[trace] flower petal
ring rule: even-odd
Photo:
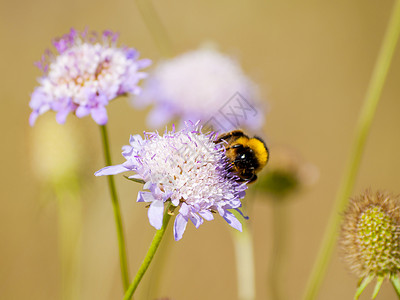
[[[95,176],[114,175],[123,172],[129,171],[130,170],[126,168],[121,164],[122,165],[117,165],[105,167],[101,169],[94,173]]]
[[[183,202],[179,211],[180,215],[181,214],[187,218],[189,213],[189,206],[184,202]]]
[[[154,195],[150,192],[139,191],[137,199],[137,202],[153,202],[158,200],[153,196]]]
[[[140,146],[141,142],[143,142],[143,138],[139,135],[138,134],[136,135],[131,135],[129,141],[130,145],[134,147],[136,146]]]
[[[190,215],[189,213],[189,217],[192,222],[195,226],[196,228],[200,228],[198,227],[204,222],[203,220],[199,215],[195,213],[191,213]]]
[[[107,112],[104,106],[98,106],[98,107],[91,109],[91,115],[95,122],[100,125],[104,125],[107,123],[108,119]]]
[[[161,229],[163,221],[164,205],[165,204],[161,201],[155,201],[151,203],[151,204],[148,211],[148,216],[150,224],[158,230]]]
[[[68,108],[64,108],[60,110],[59,110],[56,115],[56,121],[60,124],[64,124],[69,113],[69,109]]]
[[[30,114],[29,121],[30,126],[33,126],[36,121],[36,120],[39,115],[36,111],[34,111]]]
[[[177,241],[181,239],[185,230],[187,225],[188,219],[183,216],[184,215],[178,214],[175,219],[174,226],[174,239]]]
[[[242,225],[233,214],[228,211],[225,211],[225,215],[223,215],[223,217],[227,222],[229,225],[238,230],[241,232],[242,232]]]
[[[145,68],[151,65],[152,64],[152,60],[148,59],[140,59],[142,60],[138,60],[137,63],[138,64],[140,68]]]
[[[210,221],[214,219],[214,218],[213,214],[210,211],[206,210],[202,210],[204,211],[200,211],[198,212],[200,216],[204,218],[205,220]]]
[[[148,181],[144,184],[143,189],[145,189],[150,190],[154,184],[150,181]]]
[[[76,109],[75,113],[78,118],[81,118],[88,115],[91,112],[90,108],[89,108],[85,106],[80,106]]]
[[[180,200],[179,195],[175,194],[174,193],[171,197],[171,201],[174,206],[178,206],[180,202]]]
[[[235,208],[235,209],[239,214],[240,212],[240,214],[244,219],[248,220],[249,218],[249,217],[244,215],[242,211],[238,208]]]

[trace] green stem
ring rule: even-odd
[[[114,216],[116,224],[117,233],[119,249],[120,263],[124,291],[126,291],[129,285],[129,278],[127,258],[126,251],[125,241],[122,222],[120,208],[114,180],[113,175],[107,176],[114,213]],[[108,166],[112,165],[111,157],[110,153],[109,142],[107,132],[106,125],[100,126],[101,130],[105,160],[106,165]]]
[[[161,21],[159,16],[156,11],[153,5],[151,0],[136,0],[136,4],[141,15],[157,46],[162,56],[167,57],[171,57],[173,53],[171,43],[166,30]]]
[[[235,256],[237,272],[237,280],[238,300],[252,300],[256,299],[255,269],[254,256],[253,242],[251,230],[248,225],[248,220],[242,220],[242,233],[234,229],[232,231],[234,248],[235,250]],[[234,211],[233,212],[237,219],[243,219],[243,218],[238,212]],[[255,199],[246,198],[246,201],[254,201]],[[243,207],[243,212],[247,211]]]
[[[161,247],[156,258],[154,263],[157,265],[157,268],[153,268],[150,280],[148,280],[148,288],[147,299],[158,299],[160,290],[162,286],[163,279],[165,275],[165,270],[170,254],[172,246],[173,240],[173,230],[166,232],[162,242],[159,247]]]
[[[147,253],[134,279],[127,290],[123,299],[127,300],[131,299],[136,289],[148,268],[154,256],[163,237],[169,221],[171,217],[170,212],[171,203],[169,203],[165,209],[163,219],[163,223],[161,229],[157,231],[155,235]]]
[[[373,72],[366,95],[362,109],[359,116],[355,137],[351,150],[351,154],[341,182],[329,222],[315,263],[306,288],[304,296],[305,300],[316,299],[336,242],[338,230],[341,220],[340,212],[345,208],[354,185],[366,141],[379,99],[388,71],[400,32],[400,0],[397,0],[393,9],[386,33]]]
[[[273,198],[272,201],[273,234],[273,244],[272,254],[270,260],[270,266],[268,278],[269,282],[268,286],[271,293],[271,299],[276,300],[281,300],[285,298],[283,292],[281,284],[282,280],[282,272],[285,260],[286,248],[287,218],[286,205],[284,202],[285,199],[279,198]]]
[[[63,182],[54,182],[53,186],[58,202],[59,237],[59,244],[61,264],[61,299],[66,300],[79,299],[80,266],[81,238],[81,229],[82,225],[81,212],[81,207],[80,190],[77,175],[73,173],[63,177]]]

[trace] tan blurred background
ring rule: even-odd
[[[247,73],[259,84],[270,109],[264,129],[269,143],[288,145],[298,150],[304,159],[316,165],[321,173],[317,184],[292,199],[288,205],[290,234],[288,242],[286,270],[283,282],[288,299],[300,299],[318,248],[348,154],[355,124],[393,3],[387,0],[321,1],[175,1],[153,1],[173,43],[175,54],[195,48],[204,42],[211,41],[217,43],[222,51],[238,57]],[[112,29],[121,33],[120,42],[141,50],[142,56],[158,61],[160,54],[141,17],[133,0],[97,1],[60,0],[2,1],[0,10],[1,56],[1,123],[3,144],[1,148],[0,271],[0,299],[60,299],[60,269],[59,264],[57,203],[54,194],[36,174],[32,157],[34,127],[28,126],[29,98],[40,72],[32,65],[40,57],[52,38],[68,31],[71,26],[81,30],[86,26],[94,30]],[[98,128],[89,117],[80,121],[70,115],[65,126],[77,128],[81,136],[82,162],[82,252],[80,299],[122,299],[114,221],[105,178],[94,178],[93,172],[104,166]],[[169,257],[159,296],[168,296],[176,300],[236,299],[236,279],[230,228],[225,222],[218,220],[203,225],[197,230],[190,224],[182,240],[170,243]],[[400,50],[398,46],[381,99],[353,195],[368,187],[386,189],[399,194],[400,113]],[[119,176],[117,180],[126,229],[131,276],[136,272],[154,233],[143,205],[135,203],[138,187]],[[257,299],[269,299],[266,283],[266,272],[271,251],[271,211],[269,203],[259,198],[250,216],[254,231],[257,283]],[[141,132],[145,129],[143,112],[132,110],[125,98],[109,105],[109,132],[111,136],[114,163],[122,162],[120,147],[128,142],[129,134]],[[352,299],[357,281],[346,269],[336,253],[318,298],[323,300]],[[148,299],[152,267],[138,290],[136,299]],[[383,287],[378,299],[396,299],[393,289],[387,282]],[[50,116],[57,127],[53,113],[38,118],[38,124]],[[361,299],[370,299],[370,288]]]

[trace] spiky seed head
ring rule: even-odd
[[[369,189],[357,197],[351,199],[347,209],[344,214],[344,220],[342,224],[340,243],[344,254],[344,258],[348,265],[351,271],[361,278],[370,275],[378,277],[389,277],[399,272],[400,268],[400,198],[386,192],[378,192],[374,195]]]

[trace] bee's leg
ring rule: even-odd
[[[228,166],[228,170],[232,170],[236,167],[235,162],[231,162]]]
[[[240,182],[245,182],[249,180],[244,178],[238,177],[239,178],[235,181]]]
[[[247,183],[251,184],[249,183],[254,183],[257,179],[258,178],[256,174],[254,174],[251,178],[249,182]]]

